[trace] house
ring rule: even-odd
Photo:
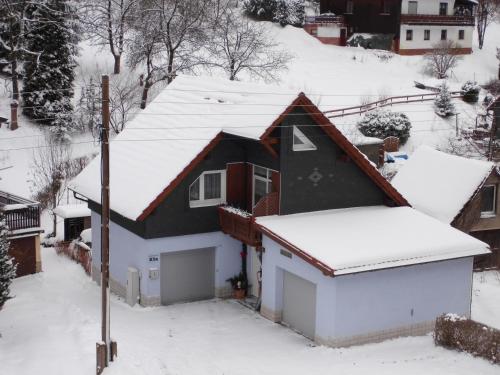
[[[400,169],[391,182],[405,197],[413,207],[437,219],[489,244],[492,251],[491,255],[479,257],[475,261],[476,268],[500,266],[500,201],[498,197],[498,188],[500,181],[500,175],[494,163],[450,155],[427,146],[420,146]]]
[[[91,212],[86,204],[70,204],[66,205],[60,205],[53,210],[55,215],[63,219],[63,231],[62,240],[66,242],[78,239],[82,231],[91,227],[90,216]]]
[[[43,231],[40,227],[40,209],[38,203],[0,190],[0,210],[4,211],[7,224],[9,228],[8,239],[10,241],[9,254],[13,257],[17,267],[17,277],[24,276],[42,271],[40,248],[40,235]]]
[[[139,274],[140,304],[155,305],[230,296],[232,291],[227,279],[241,272],[246,273],[250,286],[247,293],[261,298],[261,314],[274,321],[286,323],[306,336],[332,346],[356,344],[404,334],[429,332],[437,315],[446,311],[470,316],[472,256],[489,253],[486,244],[409,207],[406,200],[381,176],[374,164],[331,123],[305,94],[274,87],[209,78],[179,76],[111,142],[110,165],[111,174],[110,189],[111,212],[110,235],[110,287],[116,294],[126,296],[128,274]],[[97,158],[89,164],[71,184],[71,188],[88,199],[92,225],[92,275],[98,281],[100,269],[100,162]]]
[[[451,41],[457,44],[453,52],[459,54],[470,54],[472,50],[472,40],[475,22],[474,15],[477,2],[473,0],[383,0],[378,1],[366,0],[320,0],[320,15],[307,17],[304,29],[324,43],[342,46],[346,46],[349,39],[353,40],[357,44],[356,35],[366,40],[365,47],[377,49],[387,49],[403,55],[420,55],[431,51],[435,45],[442,41]]]

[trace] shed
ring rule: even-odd
[[[90,209],[84,204],[70,204],[68,205],[60,205],[54,209],[54,214],[60,217],[64,220],[64,233],[63,237],[64,241],[71,241],[78,238],[80,234],[83,230],[91,227],[91,222],[90,218],[91,214]]]
[[[344,346],[384,340],[392,337],[423,334],[433,329],[435,319],[444,312],[470,316],[473,256],[489,253],[488,245],[437,220],[408,207],[371,206],[256,218],[263,235],[262,305],[261,313],[273,321],[280,321],[319,343],[331,346]]]

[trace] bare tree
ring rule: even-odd
[[[130,73],[126,74],[122,74],[111,77],[110,88],[110,127],[116,134],[120,133],[131,118],[131,112],[134,107],[138,107],[137,97],[138,99],[141,89],[137,81]],[[99,74],[84,76],[82,85],[80,98],[77,104],[77,113],[76,117],[81,129],[89,129],[93,134],[97,134],[99,126],[101,122],[101,101],[102,93]]]
[[[458,46],[453,41],[447,40],[434,45],[432,51],[425,55],[425,59],[427,62],[427,69],[434,75],[439,79],[447,78],[448,71],[456,66],[461,57],[457,55],[454,51]]]
[[[211,57],[210,65],[218,67],[224,70],[227,74],[230,80],[235,80],[240,72],[247,71],[250,75],[259,77],[267,81],[271,81],[276,80],[278,72],[287,68],[287,63],[291,60],[292,56],[284,50],[279,49],[279,44],[274,42],[268,37],[267,32],[260,23],[251,22],[231,8],[227,8],[226,13],[222,16],[221,21],[214,29],[214,38],[206,45]]]
[[[134,10],[139,0],[85,0],[81,9],[82,13],[81,19],[87,34],[92,42],[96,45],[104,46],[108,47],[114,59],[114,74],[119,74],[121,69],[121,59],[126,46],[126,37],[131,28]]]
[[[219,0],[144,0],[140,5],[136,15],[135,22],[134,38],[130,46],[130,56],[129,63],[132,68],[145,68],[143,79],[144,83],[141,102],[141,108],[145,108],[149,90],[153,85],[160,81],[165,81],[169,83],[175,78],[176,74],[193,70],[195,66],[206,64],[199,52],[208,39],[209,21],[212,21],[213,9],[219,9]]]
[[[478,0],[477,11],[477,22],[478,40],[479,48],[482,49],[484,42],[485,35],[487,27],[492,23],[500,11],[500,0]]]
[[[500,48],[497,48],[496,59],[497,57],[498,63],[498,80],[500,80]]]
[[[83,158],[71,159],[71,149],[69,145],[65,143],[58,142],[49,135],[45,138],[45,143],[40,145],[34,153],[31,171],[31,188],[35,199],[41,203],[42,208],[49,209],[53,220],[53,233],[56,234],[56,229],[57,225],[56,216],[53,211],[60,203],[65,193],[69,180],[74,177],[84,168],[87,163],[87,158]]]

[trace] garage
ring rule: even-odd
[[[215,248],[207,248],[168,253],[161,254],[161,304],[166,305],[176,303],[193,301],[214,298],[215,272]]]
[[[19,277],[27,275],[36,273],[36,240],[34,235],[29,237],[17,238],[10,241],[9,255],[13,257],[16,264],[17,264],[16,277]]]
[[[291,273],[284,271],[283,280],[283,305],[282,322],[291,328],[309,338],[314,339],[315,335],[316,309],[316,285]]]

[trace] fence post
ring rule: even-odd
[[[18,129],[18,105],[17,101],[12,101],[10,105],[11,109],[11,118],[10,129],[13,131],[17,129]]]

